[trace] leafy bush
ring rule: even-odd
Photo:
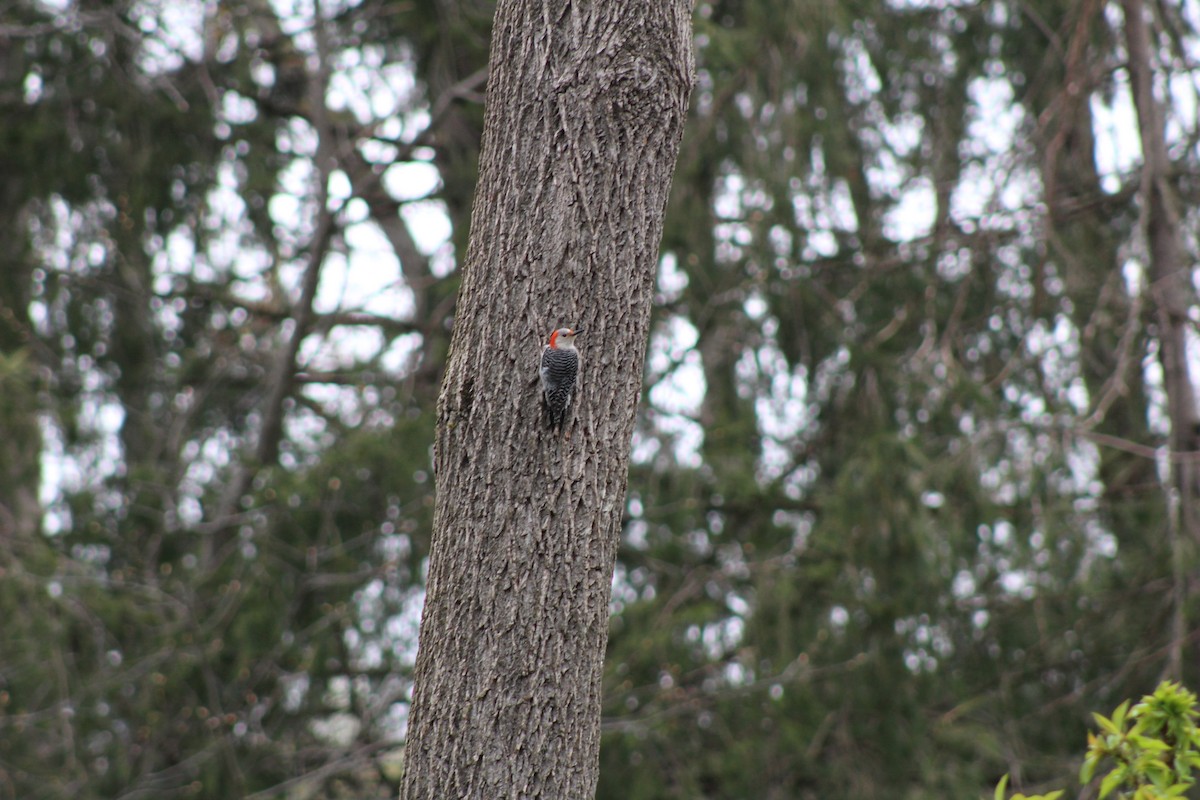
[[[1101,767],[1112,767],[1100,780],[1098,798],[1104,800],[1115,793],[1118,800],[1160,800],[1183,797],[1195,782],[1194,772],[1200,765],[1200,730],[1195,722],[1200,715],[1196,695],[1176,683],[1165,681],[1131,708],[1128,700],[1120,704],[1110,717],[1093,714],[1100,731],[1088,734],[1088,748],[1080,774],[1080,783],[1091,784]],[[1008,800],[1056,800],[1064,793],[1060,790],[1043,795],[1030,796],[1015,794]],[[1004,800],[1008,778],[1006,774],[995,790],[995,800]]]

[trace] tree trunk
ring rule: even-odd
[[[1173,621],[1165,676],[1182,680],[1184,642],[1186,635],[1187,586],[1182,567],[1180,529],[1193,541],[1200,541],[1200,514],[1195,453],[1200,450],[1200,410],[1197,406],[1195,389],[1189,372],[1187,348],[1188,311],[1194,299],[1191,266],[1184,254],[1180,202],[1171,183],[1173,168],[1167,148],[1163,110],[1153,91],[1154,77],[1150,37],[1141,0],[1123,0],[1131,91],[1138,118],[1143,155],[1142,178],[1142,215],[1149,256],[1149,294],[1153,301],[1170,428],[1170,533],[1173,556]]]
[[[449,362],[439,402],[435,460],[437,492],[432,553],[416,669],[403,792],[404,798],[583,798],[593,796],[598,775],[601,687],[610,594],[663,217],[692,81],[690,5],[686,0],[569,4],[530,0],[499,0],[494,26],[480,174]],[[565,438],[550,433],[541,418],[536,377],[541,348],[551,328],[581,327],[582,385]]]
[[[21,236],[5,235],[25,231],[24,225],[17,222],[12,214],[0,232],[0,306],[0,427],[5,433],[0,440],[0,545],[6,556],[14,547],[14,539],[26,545],[41,532],[42,517],[39,493],[41,478],[42,437],[38,422],[38,365],[33,353],[34,338],[28,312],[32,271],[26,250],[19,241]]]

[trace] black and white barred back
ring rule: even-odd
[[[543,348],[540,366],[540,374],[543,392],[543,404],[550,429],[561,431],[566,421],[568,412],[574,396],[579,372],[579,355],[573,344],[573,338],[580,331],[568,329],[559,329],[551,334],[550,343]]]

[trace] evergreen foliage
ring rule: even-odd
[[[1197,686],[1197,532],[1173,474],[1194,455],[1174,449],[1146,227],[1146,193],[1132,107],[1124,12],[1138,3],[715,1],[696,5],[697,82],[670,205],[623,538],[613,589],[599,798],[929,798],[989,796],[1003,774],[1031,792],[1072,782],[1090,713],[1147,692],[1163,675]],[[0,638],[0,798],[361,797],[393,795],[431,524],[433,418],[474,187],[492,4],[462,0],[279,5],[20,0],[0,8]],[[1195,264],[1198,157],[1193,77],[1200,23],[1190,8],[1153,4],[1150,65],[1165,104],[1167,147],[1187,264]],[[351,260],[367,252],[394,275],[395,309],[327,301]],[[432,251],[424,243],[432,207],[451,221],[449,240]],[[1120,764],[1102,734],[1092,751],[1098,781]],[[1108,734],[1151,736],[1148,710]],[[1182,325],[1195,324],[1194,286],[1186,280]],[[319,278],[320,301],[305,303],[305,276]]]

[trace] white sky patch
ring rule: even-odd
[[[1168,142],[1176,143],[1188,140],[1196,128],[1197,114],[1197,89],[1195,76],[1191,72],[1171,75],[1167,83],[1167,105],[1170,110],[1166,123],[1166,137]]]
[[[1042,367],[1046,389],[1056,394],[1060,400],[1071,405],[1076,413],[1083,414],[1087,411],[1089,396],[1078,369],[1080,348],[1078,332],[1071,320],[1063,313],[1055,317],[1053,327],[1048,328],[1045,323],[1039,321],[1030,329],[1025,343],[1030,356],[1038,360]],[[1043,401],[1039,398],[1029,397],[1030,409],[1022,415],[1029,415],[1031,419],[1044,412]]]
[[[329,294],[319,293],[317,299],[318,308],[347,308],[388,317],[405,317],[411,315],[414,307],[411,291],[403,284],[399,261],[383,233],[375,222],[369,221],[347,227],[345,237],[349,253],[347,261],[343,261],[341,274],[329,282]]]
[[[54,535],[70,528],[72,523],[70,512],[60,501],[67,492],[79,492],[120,474],[124,463],[118,437],[125,411],[116,403],[107,400],[102,392],[96,391],[83,400],[77,422],[80,431],[94,440],[89,446],[75,449],[71,454],[66,453],[59,430],[43,421],[41,425],[44,444],[41,459],[43,473],[39,494],[46,510],[43,523],[46,534]]]
[[[151,75],[165,73],[179,69],[186,60],[197,61],[202,57],[203,42],[196,32],[202,29],[207,4],[198,2],[182,3],[171,0],[143,0],[130,8],[130,18],[142,34],[139,44],[140,48],[139,66]],[[64,11],[69,3],[61,3]],[[59,3],[52,3],[53,7],[59,7]]]
[[[740,195],[745,186],[744,178],[735,173],[731,173],[719,180],[717,188],[714,194],[713,207],[714,212],[718,218],[727,220],[740,218],[742,211]]]
[[[205,222],[209,235],[204,253],[196,253],[190,233],[180,233],[179,238],[171,242],[172,254],[170,260],[173,269],[178,268],[181,274],[189,274],[201,281],[216,281],[219,273],[231,272],[239,278],[238,291],[248,299],[263,299],[265,292],[262,288],[250,289],[251,285],[256,283],[266,265],[261,254],[247,248],[244,235],[249,229],[245,203],[237,190],[238,184],[237,170],[233,163],[225,162],[218,167],[217,182],[208,194],[208,218]]]
[[[967,88],[969,100],[967,137],[959,148],[964,161],[962,176],[952,194],[950,212],[953,219],[966,230],[972,230],[977,226],[984,228],[1008,228],[1012,226],[1011,214],[1037,204],[1038,178],[1026,170],[1017,168],[1013,149],[1025,120],[1025,112],[1015,101],[1011,85],[1006,81],[996,78],[975,78]],[[999,75],[1003,68],[998,65],[994,71]]]
[[[706,386],[701,358],[695,347],[698,341],[698,332],[690,322],[680,317],[670,317],[651,334],[647,362],[651,375],[650,405],[658,412],[654,418],[657,430],[673,443],[673,457],[682,466],[695,468],[701,464],[699,449],[703,441],[703,429],[695,419],[705,392]],[[645,440],[640,447],[635,447],[635,457],[644,464],[661,450],[661,443]]]
[[[1168,435],[1171,427],[1165,381],[1161,360],[1160,345],[1158,341],[1153,341],[1142,363],[1143,378],[1148,401],[1147,415],[1150,429],[1164,437]],[[1188,378],[1194,383],[1200,375],[1200,338],[1193,325],[1185,328],[1185,343]],[[1159,459],[1159,470],[1162,480],[1167,481],[1169,472],[1165,458],[1165,449],[1161,449]],[[1141,273],[1142,266],[1132,261],[1128,268],[1132,272]],[[1192,313],[1197,312],[1193,306]]]
[[[402,202],[422,199],[428,197],[440,187],[441,182],[439,173],[433,163],[417,161],[400,163],[388,167],[383,176],[383,185],[391,196]]]
[[[1028,599],[1032,597],[1034,592],[1033,582],[1028,574],[1022,570],[1009,570],[1000,573],[1000,585],[1006,593]]]
[[[881,131],[885,141],[892,152],[902,157],[906,157],[919,147],[922,142],[925,124],[923,118],[914,114],[904,114],[882,126]]]
[[[258,116],[257,105],[250,99],[234,91],[230,90],[225,92],[222,96],[222,104],[218,116],[230,125],[246,124],[255,120]]]
[[[293,159],[278,175],[279,186],[277,191],[268,202],[268,208],[273,222],[284,228],[296,227],[300,221],[300,210],[311,194],[310,190],[315,173],[312,162],[306,157],[299,157]],[[336,199],[337,181],[331,177],[331,199]]]
[[[665,253],[660,260],[657,279],[660,303],[671,303],[677,301],[682,295],[683,290],[687,288],[689,281],[688,274],[679,268],[678,261],[674,253]]]
[[[173,290],[172,276],[195,275],[198,267],[195,243],[190,230],[183,228],[177,228],[168,234],[161,249],[156,253],[152,263],[155,271],[154,291],[160,295],[166,295]],[[195,276],[201,280],[210,280],[216,276],[211,275],[211,268],[203,267],[210,273],[207,277]]]
[[[276,132],[276,147],[280,153],[309,158],[315,155],[318,142],[318,137],[315,130],[310,123],[302,118],[293,117],[288,119],[286,124]],[[285,191],[289,191],[289,187],[281,182],[280,188]]]
[[[421,351],[422,340],[420,334],[412,333],[396,338],[382,355],[380,360],[384,369],[393,374],[405,374],[413,367]]]
[[[705,386],[703,370],[699,352],[694,349],[698,341],[698,331],[690,322],[680,317],[672,317],[652,336],[649,351],[649,365],[653,373],[661,375],[650,392],[650,400],[654,407],[667,414],[683,414],[693,416],[698,413]]]
[[[39,500],[44,510],[43,526],[47,535],[55,535],[72,528],[72,519],[69,509],[61,501],[65,490],[76,486],[79,479],[78,472],[74,464],[68,461],[59,429],[50,423],[44,416],[39,421],[42,439],[42,447],[40,459],[41,469],[41,483],[39,487]]]
[[[352,196],[352,188],[348,175],[342,170],[332,170],[329,176],[327,189],[329,210],[340,210]]]
[[[281,30],[292,38],[299,50],[311,53],[315,51],[315,41],[311,31],[315,14],[315,7],[312,0],[270,0],[270,4],[280,24]],[[327,17],[339,5],[335,2],[323,3],[322,7]]]
[[[932,182],[926,178],[922,177],[913,180],[902,190],[898,202],[885,214],[883,230],[885,235],[897,242],[912,241],[930,234],[935,220],[936,208],[936,198]]]
[[[777,345],[772,341],[756,351],[756,366],[759,377],[758,383],[765,383],[768,391],[755,394],[760,404],[760,423],[765,434],[774,438],[789,439],[797,435],[804,425],[807,393],[806,369],[801,365],[791,371],[787,360]]]
[[[869,53],[859,38],[851,36],[842,40],[844,83],[846,95],[850,102],[856,104],[865,104],[874,100],[882,88],[882,82],[871,61]]]
[[[769,376],[769,392],[757,396],[755,403],[760,429],[764,433],[761,466],[763,479],[772,480],[780,477],[785,469],[791,465],[792,444],[810,422],[809,410],[806,402],[808,385],[805,369],[801,366],[790,372],[782,365]],[[760,351],[760,363],[769,353]]]
[[[769,342],[752,353],[748,352],[736,363],[740,395],[753,398],[759,428],[762,433],[758,478],[762,481],[778,480],[792,465],[793,442],[812,421],[807,402],[808,394],[807,370],[801,365],[792,370],[774,339],[777,326],[777,320],[765,318],[766,302],[753,294],[745,303],[746,313],[752,319],[763,319],[763,328]]]
[[[449,244],[453,230],[444,203],[439,200],[425,200],[405,204],[401,209],[401,213],[419,249],[426,255],[434,255],[444,250]],[[450,265],[443,260],[434,259],[431,268],[435,277],[443,277],[450,272]]]
[[[305,339],[298,356],[298,361],[305,369],[312,370],[334,372],[351,366],[358,362],[366,362],[379,353],[384,343],[383,334],[375,327],[357,328],[351,332],[326,336],[310,336]]]
[[[335,72],[331,75],[328,103],[333,111],[349,110],[361,124],[396,116],[410,104],[417,89],[415,78],[407,65],[399,63],[385,63],[386,53],[376,44],[357,49],[349,49],[339,53],[335,61]]]
[[[44,89],[44,82],[41,76],[31,71],[25,78],[23,85],[23,101],[28,105],[33,105],[41,100]]]
[[[655,384],[650,393],[651,403],[658,409],[669,414],[678,414],[693,415],[697,413],[703,396],[703,388],[705,384],[701,359],[698,352],[693,350],[684,355],[676,367]]]
[[[806,260],[833,257],[838,251],[835,232],[852,232],[858,229],[857,218],[848,184],[843,180],[837,180],[826,187],[823,157],[819,149],[813,152],[813,179],[804,187],[797,185],[797,190],[792,197],[792,206],[797,228],[807,234],[801,257]]]
[[[858,230],[858,220],[848,182],[839,178],[832,186],[827,199],[828,205],[825,211],[828,221],[828,227],[835,230],[852,232]]]
[[[1126,75],[1122,70],[1114,75],[1114,91],[1111,105],[1096,93],[1090,97],[1095,143],[1095,159],[1103,190],[1111,193],[1119,190],[1125,179],[1142,160],[1136,113]]]
[[[716,661],[722,659],[725,655],[738,647],[742,641],[746,624],[740,617],[732,616],[716,622],[707,624],[697,628],[689,628],[685,635],[688,640],[702,644],[705,655],[711,660]]]
[[[1022,108],[1015,101],[1011,83],[1004,79],[979,77],[972,80],[967,88],[969,101],[967,139],[964,144],[968,149],[968,155],[978,156],[1005,153],[1011,150],[1024,115]]]
[[[323,265],[320,285],[315,302],[317,310],[330,313],[341,310],[349,310],[387,315],[393,315],[401,301],[399,261],[374,223],[364,223],[347,228],[346,238],[350,255],[331,253]]]

